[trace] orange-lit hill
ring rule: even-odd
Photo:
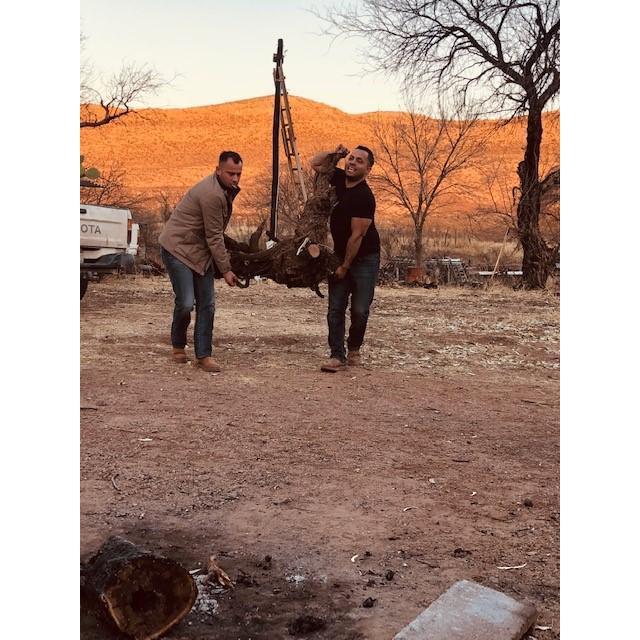
[[[85,165],[106,169],[116,163],[126,172],[126,186],[155,198],[160,192],[178,194],[212,171],[220,151],[224,149],[237,150],[244,158],[244,170],[241,185],[246,194],[260,177],[270,176],[273,97],[268,96],[222,104],[182,109],[146,109],[104,127],[81,129],[81,151],[85,156]],[[370,127],[375,118],[390,120],[395,114],[388,112],[351,115],[330,106],[299,97],[289,96],[299,150],[305,165],[315,152],[333,148],[340,142],[350,146],[365,144],[377,151]],[[482,168],[495,167],[501,181],[510,187],[517,184],[516,167],[522,157],[525,138],[525,123],[519,119],[493,133],[481,163]],[[439,219],[449,219],[454,225],[462,223],[466,214],[490,205],[491,201],[482,170],[476,169],[468,172],[462,177],[470,189],[466,196],[457,196],[437,215]],[[545,132],[541,162],[543,170],[559,163],[559,119],[557,113],[545,114]],[[243,205],[241,193],[233,210],[238,217],[252,216],[253,212]],[[381,222],[395,215],[389,207],[378,206]],[[494,127],[495,123],[485,122],[481,127]]]

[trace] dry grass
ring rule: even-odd
[[[503,246],[502,241],[484,240],[475,238],[465,235],[456,242],[451,242],[441,236],[433,239],[429,252],[432,257],[460,257],[468,264],[478,268],[490,267],[494,266]],[[500,265],[520,265],[522,260],[522,251],[518,241],[508,239],[500,257]]]
[[[494,266],[503,244],[502,240],[480,239],[474,234],[453,228],[452,230],[438,230],[425,235],[426,259],[433,258],[451,257],[460,258],[467,264],[480,269]],[[382,254],[384,261],[399,256],[414,257],[413,243],[413,230],[406,226],[384,226],[379,227]],[[500,265],[520,265],[522,260],[522,250],[517,241],[509,239],[505,244],[500,261]]]

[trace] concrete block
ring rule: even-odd
[[[463,580],[457,582],[441,595],[413,621],[395,636],[393,640],[521,640],[536,620],[537,612],[533,604],[521,603],[502,593],[471,581]]]

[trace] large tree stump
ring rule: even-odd
[[[160,637],[184,617],[191,609],[197,597],[197,587],[189,572],[175,562],[142,550],[126,539],[114,536],[109,538],[83,568],[82,577],[86,599],[123,633],[138,640],[150,640]]]
[[[314,191],[309,197],[299,218],[293,237],[283,238],[272,248],[262,251],[257,251],[257,242],[262,232],[264,223],[255,231],[249,244],[239,243],[225,235],[225,243],[230,254],[232,269],[237,276],[248,282],[249,278],[257,276],[266,277],[289,287],[310,287],[320,296],[318,284],[329,277],[341,262],[330,248],[326,246],[328,221],[332,209],[336,202],[335,189],[329,184],[336,166],[342,155],[334,153],[328,156],[324,169],[316,175]]]

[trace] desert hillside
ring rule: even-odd
[[[133,191],[148,195],[151,203],[163,192],[175,198],[195,182],[212,171],[221,149],[234,149],[243,156],[245,166],[241,185],[244,192],[239,196],[235,210],[238,217],[253,217],[249,194],[270,181],[273,97],[268,96],[223,104],[185,109],[147,109],[104,127],[81,130],[81,151],[85,156],[85,163],[105,170],[115,164],[125,171],[125,185]],[[487,148],[477,166],[462,176],[467,192],[453,195],[431,221],[456,226],[466,224],[469,214],[492,205],[492,199],[487,185],[493,174],[494,197],[501,197],[517,184],[516,165],[522,158],[525,135],[525,122],[517,120],[492,132]],[[315,152],[332,148],[340,141],[348,146],[366,144],[376,151],[376,144],[371,132],[371,126],[375,119],[392,120],[394,113],[347,114],[333,107],[306,99],[292,96],[290,100],[298,145],[304,165]],[[559,119],[558,112],[546,115],[541,166],[543,171],[559,163]],[[399,214],[389,206],[379,202],[379,216],[382,222]],[[481,130],[485,132],[496,127],[494,122],[482,122]]]

